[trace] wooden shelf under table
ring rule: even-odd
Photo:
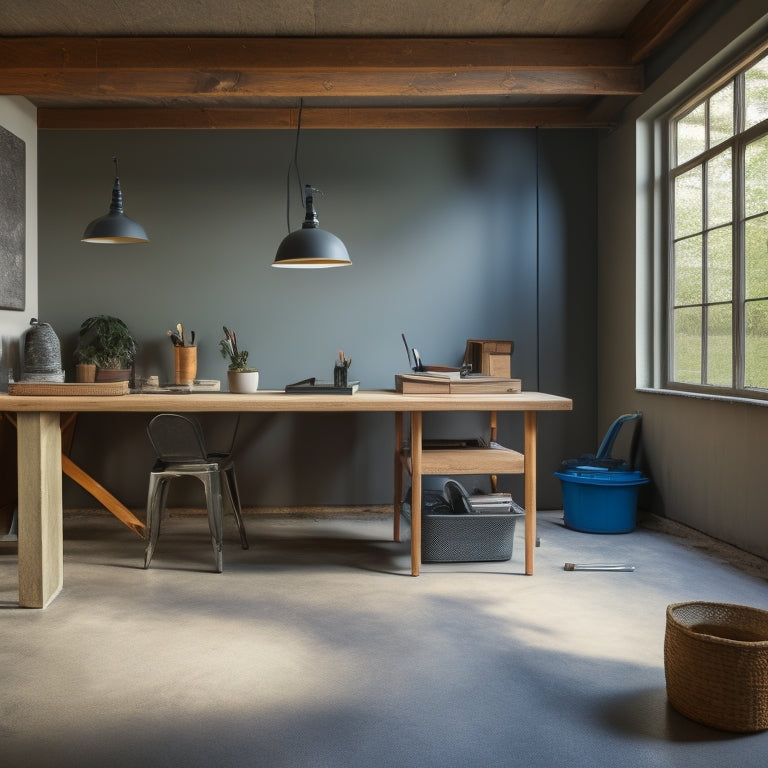
[[[520,474],[525,472],[525,458],[523,454],[513,450],[489,448],[453,448],[449,449],[423,449],[421,455],[421,474],[431,475],[476,474]],[[403,458],[410,473],[410,449],[404,449]]]

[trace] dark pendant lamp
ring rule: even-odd
[[[272,266],[294,268],[322,268],[351,265],[351,261],[345,245],[337,236],[320,228],[313,201],[314,188],[306,184],[304,193],[305,203],[305,218],[301,229],[292,232],[285,237],[279,246]]]
[[[117,156],[112,158],[115,168],[115,177],[110,208],[107,214],[92,221],[86,228],[82,238],[82,242],[109,244],[147,243],[149,240],[143,227],[138,223],[127,216],[123,213],[122,194],[119,181]]]
[[[290,166],[287,181],[287,216],[289,233],[280,243],[272,267],[308,269],[323,268],[351,265],[351,260],[344,244],[336,235],[319,228],[319,223],[313,200],[313,193],[319,191],[308,184],[304,186],[303,205],[305,209],[305,217],[301,229],[290,232]],[[303,102],[300,102],[297,125],[297,131],[293,163],[301,186],[301,181],[297,161],[302,109]]]

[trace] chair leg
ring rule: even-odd
[[[205,487],[205,491],[208,514],[209,525],[216,564],[216,569],[220,574],[223,570],[222,539],[222,494],[220,472],[210,472],[200,478]]]
[[[226,492],[237,523],[243,548],[247,549],[248,545],[242,516],[240,498],[233,470],[221,472],[210,472],[195,475],[204,485],[209,526],[216,564],[216,571],[221,573],[223,569],[222,538],[223,496]],[[145,549],[144,569],[148,569],[158,540],[162,518],[164,515],[172,474],[151,473],[147,502],[147,541]],[[222,473],[225,477],[222,481]]]
[[[245,530],[240,498],[234,466],[223,471],[225,482],[222,484],[225,486],[239,532],[242,549],[248,549],[249,547]]]
[[[169,479],[153,473],[150,476],[147,505],[146,521],[147,531],[147,540],[145,551],[144,569],[148,569],[158,540],[161,522],[168,490]]]

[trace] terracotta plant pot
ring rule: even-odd
[[[227,370],[228,387],[230,392],[235,393],[252,393],[258,391],[259,377],[259,371],[235,371]]]
[[[112,369],[96,368],[96,382],[107,382],[130,381],[131,377],[131,369]]]
[[[79,383],[93,383],[96,379],[96,368],[95,364],[76,364],[76,381]]]

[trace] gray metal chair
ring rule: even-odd
[[[248,548],[234,466],[231,456],[231,445],[228,451],[221,453],[208,453],[201,425],[195,417],[172,413],[163,413],[154,417],[148,425],[148,435],[158,457],[150,475],[147,505],[147,540],[144,569],[149,567],[157,542],[165,509],[170,483],[173,478],[186,476],[195,477],[204,484],[209,524],[216,563],[217,573],[223,571],[222,542],[223,490],[224,488],[239,530],[242,549]]]

